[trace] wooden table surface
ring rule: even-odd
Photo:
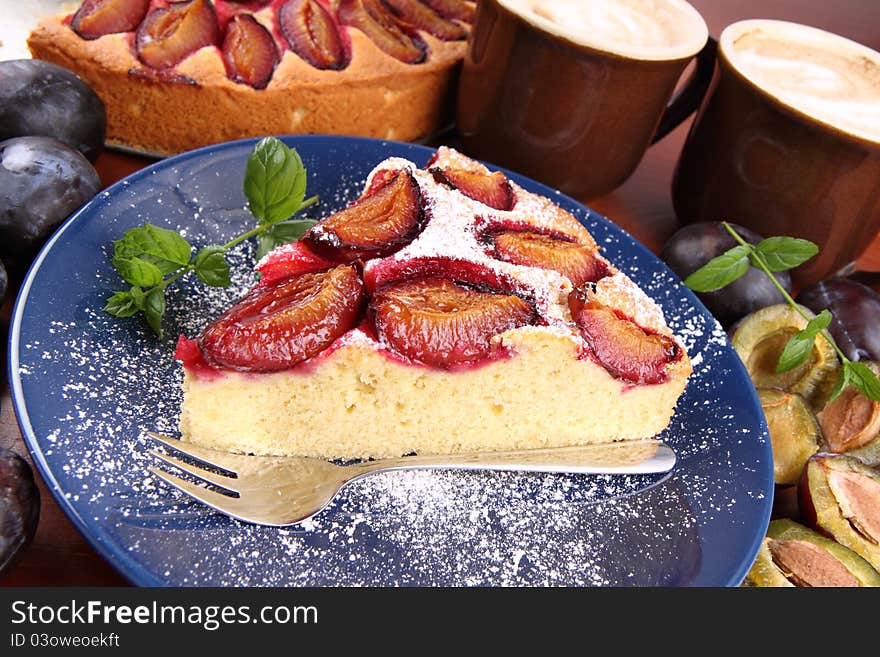
[[[42,498],[40,523],[34,541],[0,580],[0,586],[81,586],[126,585],[127,581],[110,566],[73,527],[43,483],[39,481]],[[670,199],[670,187],[673,168],[688,128],[686,122],[649,151],[632,177],[614,192],[604,197],[590,201],[589,205],[618,224],[656,253],[678,226]],[[876,0],[718,0],[690,0],[703,15],[716,38],[724,26],[736,20],[747,18],[777,18],[796,21],[827,29],[880,50],[880,9]],[[6,339],[12,307],[14,285],[0,313],[4,362],[0,400],[0,445],[27,454],[12,408],[5,364]],[[104,184],[108,185],[148,164],[148,160],[107,152],[100,157],[96,165]],[[880,234],[859,259],[858,268],[870,271],[880,271]]]

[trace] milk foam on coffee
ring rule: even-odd
[[[809,27],[781,21],[756,20],[739,22],[721,34],[722,51],[733,66],[754,83],[784,103],[818,120],[872,141],[880,141],[880,53],[842,37]]]
[[[499,4],[541,29],[578,44],[641,59],[664,60],[688,57],[697,53],[706,42],[708,30],[701,16],[685,0],[498,0]]]

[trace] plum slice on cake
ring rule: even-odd
[[[684,347],[667,326],[658,305],[601,254],[591,234],[567,211],[453,150],[442,146],[425,168],[398,157],[379,163],[365,182],[362,196],[348,207],[322,219],[300,241],[277,248],[256,265],[262,276],[255,288],[192,339],[181,336],[176,356],[184,365],[184,394],[180,425],[183,439],[209,447],[254,454],[288,454],[348,459],[431,453],[540,448],[653,437],[667,426],[692,369]]]

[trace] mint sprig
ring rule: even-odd
[[[300,157],[295,149],[291,149],[277,139],[267,138],[258,143],[247,162],[243,188],[249,202],[250,210],[258,220],[261,226],[272,225],[287,219],[301,207],[306,189],[306,171]]]
[[[795,368],[807,360],[813,348],[816,338],[831,323],[832,316],[829,310],[825,309],[818,315],[810,319],[806,327],[793,335],[785,345],[776,365],[775,369],[777,373],[787,372]]]
[[[750,249],[745,246],[736,246],[711,260],[705,265],[691,274],[685,281],[685,285],[697,292],[708,292],[720,289],[735,281],[746,273],[750,265],[749,259]]]
[[[298,153],[274,137],[267,137],[257,143],[247,161],[243,186],[249,209],[257,220],[257,226],[221,245],[206,245],[193,254],[193,246],[177,232],[148,223],[128,230],[113,245],[112,264],[123,280],[132,287],[127,290],[114,292],[108,299],[104,311],[121,319],[142,313],[153,332],[162,338],[162,322],[166,308],[165,293],[166,287],[192,271],[205,285],[224,288],[230,284],[230,266],[225,256],[231,248],[252,237],[257,239],[257,259],[281,244],[298,240],[316,221],[308,219],[292,219],[293,215],[318,201],[317,195],[305,199],[307,172]]]
[[[816,255],[820,251],[815,244],[807,240],[785,236],[771,237],[753,245],[744,240],[728,222],[721,222],[738,244],[710,261],[685,279],[684,285],[697,292],[709,292],[725,287],[745,274],[750,264],[761,269],[786,300],[807,323],[805,327],[791,337],[784,347],[776,365],[776,371],[780,373],[791,370],[808,360],[816,339],[820,337],[828,342],[837,354],[842,364],[839,377],[829,401],[836,399],[847,386],[851,385],[868,398],[880,402],[880,382],[874,372],[863,363],[851,361],[840,349],[827,329],[833,318],[832,314],[827,308],[814,317],[809,317],[779,282],[772,273],[793,269]]]

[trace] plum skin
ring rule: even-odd
[[[20,553],[30,544],[36,531],[40,514],[40,494],[30,464],[18,454],[4,448],[0,448],[0,574],[6,571]]]
[[[95,162],[103,147],[106,134],[106,111],[103,103],[91,87],[75,74],[63,67],[41,60],[12,60],[0,62],[0,140],[23,136],[43,136],[55,138],[77,149],[91,162]]]
[[[663,261],[683,280],[710,260],[739,245],[720,222],[699,222],[686,225],[675,232],[665,244],[660,256]],[[751,265],[744,275],[718,291],[695,293],[707,308],[724,327],[728,327],[741,318],[761,308],[785,302],[784,297],[768,278],[764,272]],[[743,239],[752,244],[760,243],[763,237],[744,227],[734,224],[730,224]],[[786,291],[790,293],[792,288],[790,275],[786,272],[778,272],[773,275]]]
[[[796,301],[817,313],[826,308],[832,313],[833,319],[828,328],[835,341],[850,360],[880,361],[880,295],[869,287],[852,280],[841,278],[832,278],[820,282],[801,291]]]
[[[0,307],[3,303],[5,301],[5,297],[8,284],[8,275],[2,260],[0,260]]]
[[[95,195],[101,188],[100,177],[94,168],[80,152],[61,142],[47,137],[19,137],[0,142],[0,256],[11,273],[21,273],[30,263],[33,257],[52,232],[74,211]]]

